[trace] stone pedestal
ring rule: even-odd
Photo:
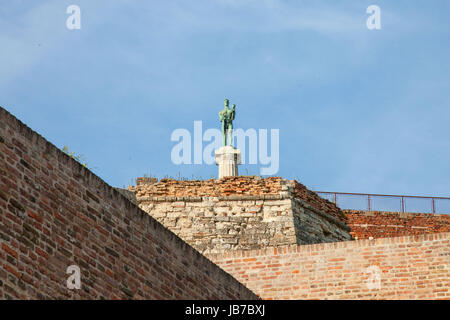
[[[238,176],[238,165],[241,164],[241,154],[240,150],[235,148],[231,146],[225,146],[215,150],[215,159],[216,163],[219,167],[219,179],[229,176]]]

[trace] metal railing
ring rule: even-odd
[[[334,203],[342,209],[348,209],[368,211],[379,211],[404,212],[442,214],[450,214],[450,198],[444,197],[411,196],[403,195],[392,195],[374,194],[354,193],[336,192],[314,191],[320,196]]]

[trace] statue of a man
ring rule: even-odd
[[[231,145],[232,143],[232,134],[233,126],[232,121],[234,120],[235,116],[235,106],[233,103],[232,108],[233,109],[229,109],[229,100],[225,98],[224,104],[224,108],[223,110],[219,112],[219,120],[221,121],[222,125],[222,130],[223,146]]]

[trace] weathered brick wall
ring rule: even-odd
[[[195,181],[164,179],[158,182],[156,178],[138,178],[136,186],[129,187],[129,191],[134,192],[139,206],[202,253],[219,252],[223,250],[248,250],[271,246],[279,246],[291,244],[304,244],[350,240],[349,229],[343,221],[343,215],[334,204],[321,198],[295,181],[284,180],[278,177],[263,178],[255,176],[241,176],[239,177],[228,177],[218,180],[199,180]]]
[[[214,197],[235,196],[248,195],[246,196],[274,195],[278,195],[283,191],[287,191],[287,187],[283,187],[289,182],[279,177],[269,177],[264,179],[258,176],[240,176],[238,177],[226,177],[220,180],[215,179],[203,180],[186,180],[162,179],[158,182],[156,178],[137,178],[136,181],[137,186],[128,188],[135,192],[137,197],[149,196],[154,197]]]
[[[117,191],[20,122],[0,107],[0,299],[68,298],[85,299],[115,298],[155,299],[255,299],[255,295],[241,284],[129,201]],[[78,290],[69,290],[66,285],[68,277],[66,270],[69,265],[80,266],[82,288]]]
[[[297,246],[289,246],[248,251],[239,251],[208,255],[211,259],[259,295],[264,299],[450,299],[450,233],[435,234],[368,240],[361,240]]]
[[[407,235],[413,235],[448,232],[450,231],[450,215],[440,214],[435,215],[431,214],[419,213],[380,212],[371,211],[345,210],[346,218],[346,223],[351,229],[351,233],[354,238],[365,239],[370,237],[375,238],[395,237]]]

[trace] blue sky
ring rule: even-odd
[[[280,169],[277,176],[298,180],[313,190],[444,196],[450,196],[450,61],[450,1],[365,0],[325,1],[204,0],[188,1],[61,1],[40,1],[0,0],[0,105],[9,111],[58,147],[69,146],[71,150],[83,155],[92,170],[111,185],[122,187],[132,184],[135,178],[143,175],[196,177],[209,178],[218,174],[216,165],[173,165],[170,157],[174,142],[170,141],[171,132],[179,127],[193,131],[193,120],[203,120],[203,128],[220,128],[217,115],[226,97],[238,106],[234,126],[240,128],[280,129]],[[81,30],[68,30],[66,8],[73,3],[81,8]],[[368,30],[366,8],[373,3],[381,8],[381,30]],[[259,174],[258,164],[240,167],[242,174]]]

